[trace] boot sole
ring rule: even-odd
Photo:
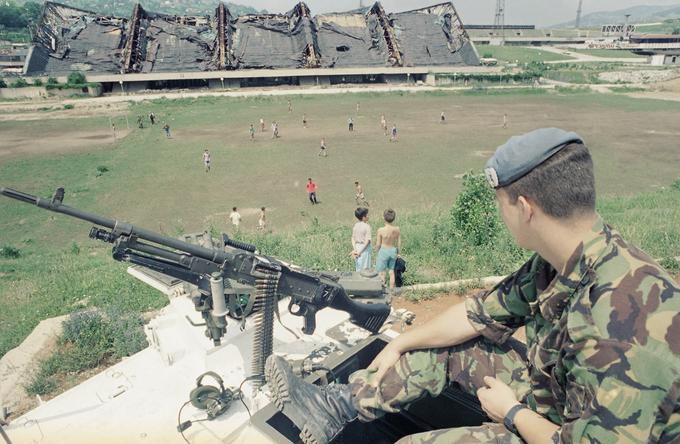
[[[302,405],[294,406],[294,401],[291,397],[286,382],[286,370],[280,368],[280,361],[273,355],[266,361],[265,372],[266,377],[274,403],[278,410],[291,420],[302,432],[298,435],[304,444],[319,444],[319,443],[307,425],[308,419],[314,416],[314,412],[309,411]]]

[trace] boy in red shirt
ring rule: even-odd
[[[306,186],[309,197],[310,202],[314,205],[314,204],[318,204],[316,195],[316,191],[317,187],[315,183],[315,182],[312,181],[312,178],[308,178],[308,182]]]

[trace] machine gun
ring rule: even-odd
[[[254,246],[228,239],[223,249],[210,249],[164,236],[153,231],[63,205],[64,189],[58,188],[51,199],[45,199],[11,189],[0,187],[0,194],[45,209],[87,221],[97,225],[90,230],[88,237],[113,244],[112,255],[115,260],[139,265],[197,286],[200,295],[193,298],[196,310],[201,312],[206,326],[206,334],[217,346],[226,332],[228,310],[225,297],[225,285],[231,280],[254,287],[257,292],[257,304],[262,311],[271,313],[277,302],[277,295],[290,297],[288,308],[291,314],[304,318],[303,334],[312,334],[316,327],[315,318],[317,311],[329,307],[349,313],[351,322],[373,333],[377,333],[390,314],[390,307],[383,303],[368,304],[354,302],[348,294],[362,296],[341,285],[339,274],[310,271],[294,268],[274,258],[257,254]],[[271,331],[256,334],[264,344],[265,349],[260,351],[258,360],[264,360],[271,352]],[[270,322],[265,322],[268,330],[273,328]]]

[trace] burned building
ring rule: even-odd
[[[146,82],[146,87],[184,79],[207,84],[218,79],[232,86],[260,78],[284,79],[284,83],[306,83],[298,79],[322,73],[332,77],[338,73],[325,71],[345,69],[344,78],[361,73],[374,79],[392,73],[403,76],[410,73],[409,68],[472,66],[479,64],[479,57],[452,3],[447,3],[400,13],[386,13],[381,4],[354,11],[313,16],[306,4],[300,3],[285,14],[266,14],[234,16],[222,2],[211,16],[175,16],[146,11],[140,4],[136,4],[129,18],[105,16],[55,3],[46,2],[41,21],[25,66],[25,74],[31,76],[63,76],[73,71],[83,71],[91,81],[114,82]],[[428,72],[420,68],[412,73]]]

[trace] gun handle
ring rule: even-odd
[[[310,306],[304,312],[304,324],[302,329],[303,333],[308,335],[313,334],[316,328],[316,309]]]
[[[294,315],[303,317],[304,324],[302,330],[304,334],[313,334],[316,328],[316,315],[317,309],[313,305],[302,302],[297,301],[293,298],[291,298],[288,307],[289,312]]]

